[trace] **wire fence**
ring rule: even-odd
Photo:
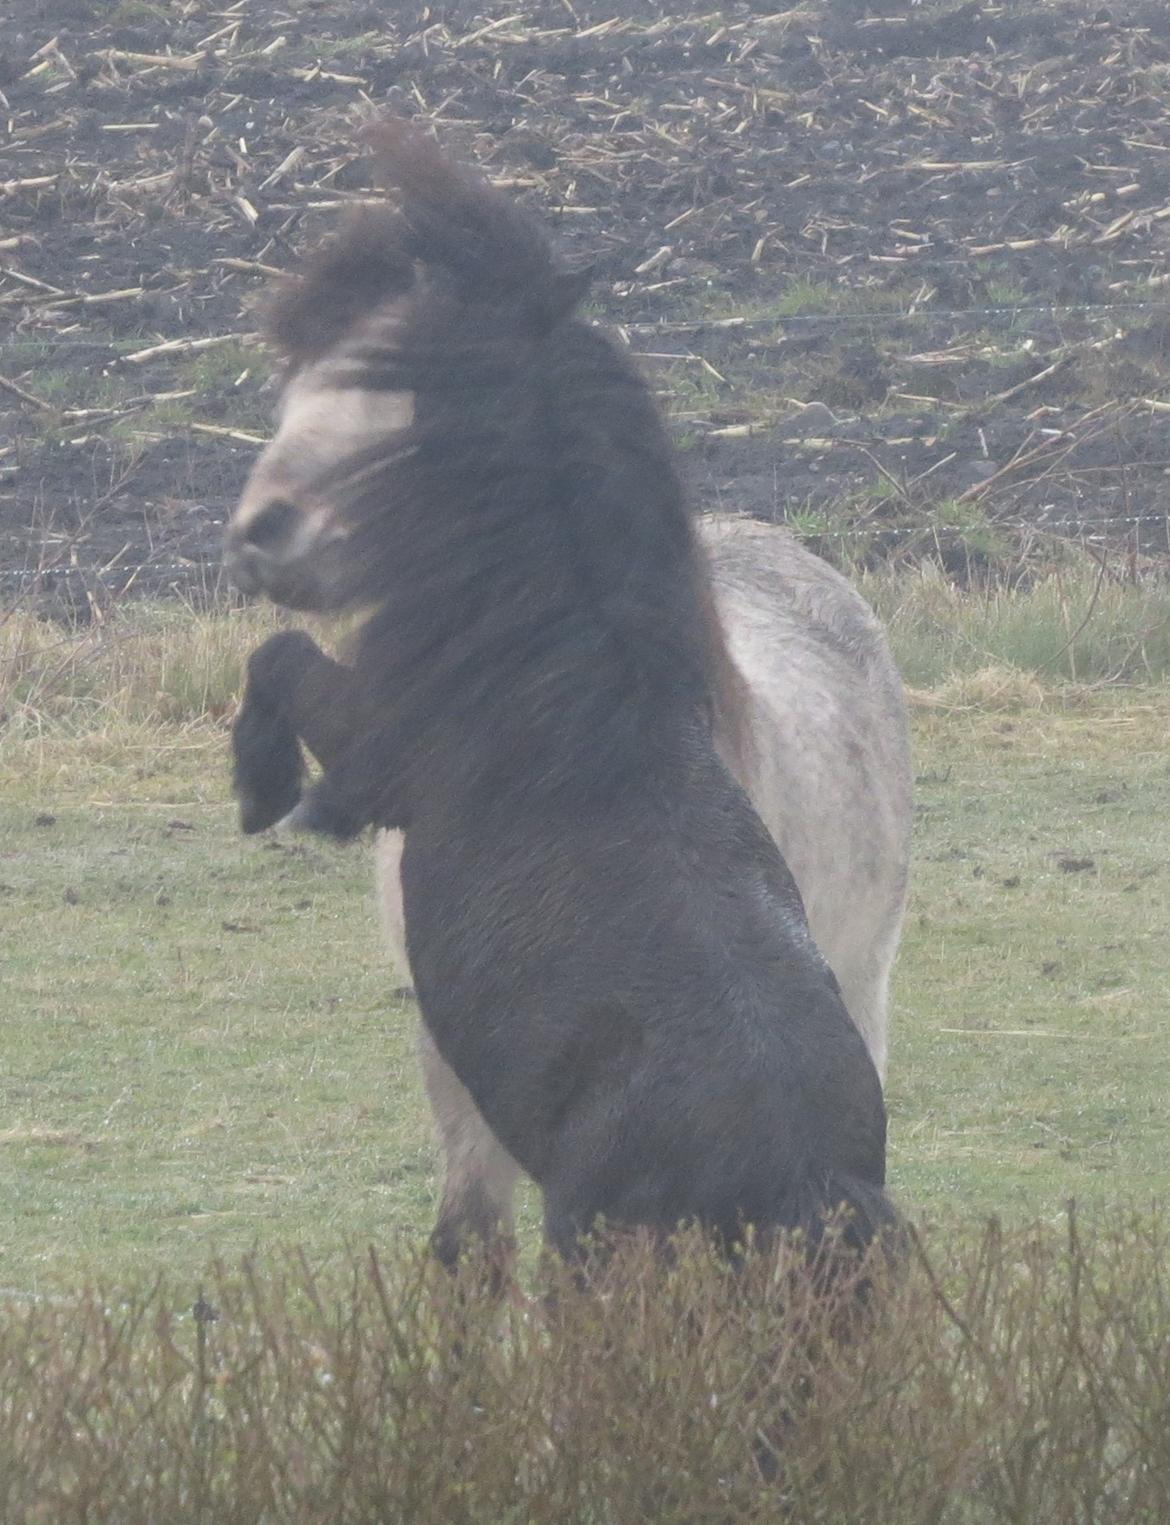
[[[1094,319],[1143,314],[1170,319],[1170,301],[1157,299],[1051,304],[1000,304],[939,310],[925,307],[857,312],[776,312],[697,317],[693,319],[622,323],[620,317],[609,319],[626,335],[772,327],[818,327],[828,330],[868,326],[969,324],[981,320],[1056,320],[1075,317]],[[1012,521],[987,518],[966,523],[887,524],[879,521],[838,527],[800,514],[787,526],[803,539],[821,542],[871,542],[936,537],[951,543],[996,532],[1019,535],[1053,534],[1099,543],[1122,534],[1140,535],[1144,529],[1170,542],[1170,510],[1117,515],[1080,516]],[[47,589],[70,583],[115,586],[114,591],[126,591],[138,580],[170,579],[208,584],[219,576],[216,559],[118,561],[102,563],[50,563],[0,568],[0,588]],[[93,339],[55,331],[34,337],[12,336],[4,341],[5,356],[32,355],[49,360],[54,349],[103,353],[111,363],[175,361],[214,345],[257,340],[256,333],[205,335],[184,339]]]
[[[915,537],[982,538],[993,532],[1024,535],[1049,534],[1074,538],[1095,544],[1121,532],[1130,532],[1144,526],[1157,527],[1170,540],[1170,509],[1165,512],[1052,520],[1004,521],[991,519],[963,524],[943,522],[896,525],[876,521],[866,525],[836,527],[795,520],[778,522],[802,539],[817,541],[872,541]],[[50,564],[0,569],[0,584],[51,587],[70,579],[86,582],[121,579],[125,585],[148,573],[153,577],[182,577],[214,582],[220,575],[219,561],[209,558],[205,560],[153,560],[99,564]]]
[[[1170,317],[1170,301],[1151,300],[1030,305],[1022,303],[945,309],[912,306],[907,309],[878,309],[854,312],[772,312],[624,323],[616,313],[606,320],[633,332],[691,331],[714,328],[745,327],[783,324],[834,327],[874,324],[926,323],[944,324],[996,318],[1029,319],[1147,313]],[[4,340],[4,354],[44,353],[47,347],[99,350],[121,360],[144,351],[143,337],[128,340],[99,340],[53,331],[37,337],[9,337]],[[218,342],[254,342],[258,337],[253,331],[218,335],[202,335],[187,339],[155,337],[148,346],[158,359],[183,358],[187,346]]]

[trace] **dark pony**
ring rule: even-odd
[[[800,896],[777,848],[716,751],[712,728],[731,688],[708,577],[664,429],[643,379],[609,338],[573,315],[583,283],[557,268],[537,227],[506,198],[450,164],[428,140],[389,126],[378,137],[379,162],[401,210],[361,216],[278,301],[273,331],[303,383],[408,396],[412,421],[311,478],[302,499],[276,490],[276,465],[261,458],[228,537],[236,577],[301,606],[367,605],[351,673],[321,658],[319,682],[335,686],[337,723],[316,737],[270,697],[285,687],[271,675],[307,654],[287,635],[255,654],[235,742],[245,827],[266,824],[300,794],[298,730],[328,766],[300,807],[305,823],[347,837],[368,823],[407,830],[402,869],[409,954],[423,1017],[438,1048],[500,1141],[543,1190],[547,1238],[567,1255],[598,1222],[665,1233],[694,1220],[733,1244],[746,1229],[802,1228],[815,1244],[828,1217],[844,1212],[847,1241],[860,1247],[895,1219],[884,1193],[885,1116],[877,1070],[806,927]]]

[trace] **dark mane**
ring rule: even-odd
[[[588,285],[588,272],[571,272],[555,266],[543,229],[480,178],[445,160],[434,143],[401,125],[388,122],[369,127],[364,135],[375,150],[375,163],[385,181],[401,194],[402,210],[368,205],[354,210],[340,234],[324,245],[300,275],[280,282],[268,305],[266,328],[275,347],[297,365],[321,357],[381,303],[410,291],[417,266],[434,273],[441,270],[464,301],[508,304],[524,322],[539,331],[552,327],[578,303]]]
[[[669,717],[714,716],[718,699],[726,708],[727,657],[667,436],[645,382],[614,342],[572,314],[582,283],[556,266],[541,231],[509,199],[445,160],[430,142],[400,128],[381,129],[378,166],[401,203],[397,213],[356,219],[310,273],[298,299],[283,298],[277,336],[329,311],[324,295],[339,268],[365,272],[368,286],[395,300],[384,334],[366,329],[342,350],[353,384],[415,394],[415,425],[386,454],[346,468],[347,481],[323,484],[351,527],[353,560],[377,609],[365,627],[359,669],[378,685],[376,708],[388,735],[417,738],[418,757],[455,759],[463,736],[477,737],[475,774],[492,793],[520,767],[527,787],[554,787],[563,775],[611,789],[678,728]]]
[[[409,290],[414,278],[413,266],[403,247],[401,219],[388,208],[363,208],[351,214],[343,234],[322,246],[301,274],[281,280],[268,302],[265,315],[267,334],[276,349],[295,365],[307,364],[329,351],[352,327],[382,303]]]

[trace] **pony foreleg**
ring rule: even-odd
[[[246,693],[232,726],[233,788],[239,802],[241,830],[248,835],[267,829],[288,813],[300,800],[304,763],[296,733],[279,712],[257,698],[254,693]]]
[[[241,824],[246,834],[259,831],[284,820],[290,828],[325,833],[345,841],[375,819],[386,825],[399,824],[385,803],[384,741],[371,726],[360,697],[359,681],[353,671],[327,656],[305,632],[286,631],[269,638],[249,658],[245,694],[233,728],[234,782],[241,804]],[[303,795],[302,741],[324,768],[323,776]]]
[[[233,785],[240,802],[241,828],[247,835],[266,829],[289,814],[301,798],[304,764],[300,743],[302,739],[326,770],[341,757],[357,725],[353,672],[327,657],[305,632],[285,631],[272,636],[253,652],[248,661],[244,695],[232,727]]]
[[[373,727],[361,731],[346,748],[340,760],[329,766],[286,819],[288,828],[332,836],[342,842],[351,840],[368,825],[403,830],[407,824],[406,813],[395,789],[392,752],[382,731]]]

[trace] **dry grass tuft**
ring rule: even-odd
[[[1016,690],[1018,702],[1026,702],[1024,676],[1045,686],[1157,680],[1170,674],[1170,584],[1155,574],[1139,579],[1108,575],[1088,556],[1017,587],[998,581],[981,589],[961,587],[930,560],[911,568],[860,575],[858,584],[884,621],[906,680],[913,688],[935,688],[960,680],[972,684],[972,702],[984,690],[999,705],[998,690]]]
[[[994,586],[981,592],[959,587],[935,565],[858,575],[859,586],[883,619],[912,695],[919,703],[1016,709],[1039,705],[1054,689],[1170,676],[1170,587],[1157,577],[1135,582],[1102,579],[1089,561],[1025,587]],[[173,601],[160,606],[129,602],[114,606],[101,622],[73,630],[17,607],[0,616],[0,714],[24,731],[56,728],[100,730],[125,722],[151,725],[223,720],[235,706],[247,652],[290,618],[265,605],[199,610]],[[313,632],[326,641],[330,635],[315,624]]]
[[[912,708],[976,709],[986,711],[1010,711],[1040,708],[1052,698],[1051,686],[1046,686],[1034,675],[1006,665],[990,665],[969,673],[960,673],[943,681],[933,689],[909,689],[907,697]]]
[[[102,622],[72,629],[18,608],[0,619],[0,706],[10,722],[32,730],[59,727],[97,730],[126,721],[175,724],[223,718],[233,707],[242,682],[243,664],[250,649],[286,620],[267,604],[202,613],[179,602],[155,606],[127,604],[113,610]]]

